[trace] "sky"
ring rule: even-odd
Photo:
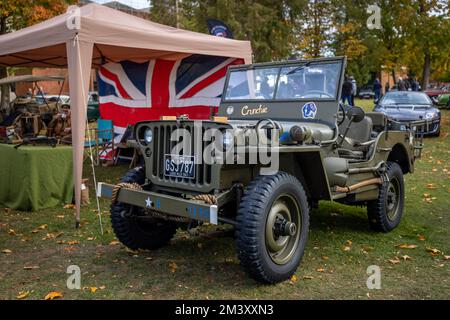
[[[101,4],[113,1],[116,1],[127,5],[132,7],[136,9],[146,8],[150,6],[149,1],[147,0],[93,0],[93,1]]]

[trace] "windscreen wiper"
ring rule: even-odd
[[[302,70],[303,69],[306,67],[308,67],[310,65],[311,61],[306,62],[304,65],[303,65],[296,68],[288,72],[286,75],[290,75]]]

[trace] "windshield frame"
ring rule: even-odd
[[[284,61],[272,63],[262,63],[250,65],[245,65],[231,66],[227,74],[221,99],[221,103],[243,103],[247,102],[264,103],[271,103],[275,102],[279,103],[296,101],[297,102],[318,101],[329,102],[336,102],[340,101],[341,93],[341,87],[343,80],[345,65],[346,63],[344,57],[331,57],[329,58],[323,58],[303,60],[288,61]],[[279,88],[280,76],[283,68],[297,66],[301,68],[315,66],[324,64],[338,64],[339,70],[334,97],[326,98],[311,97],[303,98],[291,98],[283,99],[277,98],[277,92]],[[272,98],[256,99],[227,99],[226,95],[231,73],[237,71],[244,71],[260,69],[269,69],[272,68],[278,68],[278,72],[273,93]]]

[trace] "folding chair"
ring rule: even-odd
[[[112,161],[114,158],[115,147],[114,142],[114,129],[113,125],[112,120],[99,119],[97,122],[97,129],[88,128],[90,135],[86,134],[86,138],[84,146],[85,148],[85,158],[90,157],[91,155],[91,149],[92,151],[92,156],[94,160],[94,164],[98,166],[100,157],[105,155],[112,154]]]

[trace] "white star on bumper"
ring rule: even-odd
[[[146,206],[147,207],[151,207],[152,206],[152,202],[149,197],[145,200]]]

